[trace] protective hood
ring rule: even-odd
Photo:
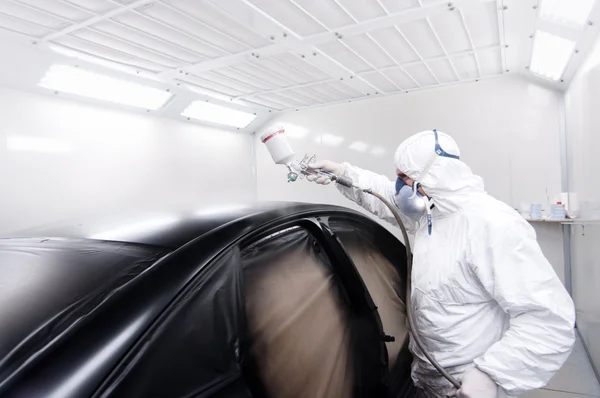
[[[421,132],[410,137],[400,144],[395,153],[395,164],[398,169],[414,180],[420,182],[428,196],[433,198],[435,205],[434,216],[443,216],[451,214],[461,209],[472,197],[485,192],[482,178],[474,174],[466,164],[458,159],[436,155],[436,143],[434,131],[429,130]],[[448,135],[438,131],[438,142],[443,151],[451,155],[460,156],[460,151],[455,141]],[[435,159],[426,173],[422,174],[435,156]]]

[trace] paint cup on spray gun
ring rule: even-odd
[[[282,126],[275,126],[270,128],[260,136],[262,142],[266,145],[273,160],[277,164],[281,164],[285,165],[289,168],[292,163],[295,154],[291,147],[284,136],[285,130]]]

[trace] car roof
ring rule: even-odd
[[[349,209],[330,205],[298,203],[290,202],[263,202],[258,203],[222,206],[217,207],[208,206],[199,210],[151,211],[128,211],[112,212],[108,214],[96,213],[74,218],[64,222],[32,228],[14,233],[11,237],[44,237],[100,240],[132,243],[170,248],[175,249],[221,226],[256,213],[274,212],[285,215],[297,212],[312,211],[342,211],[355,212]]]
[[[152,218],[148,221],[138,217],[138,224],[119,227],[117,222],[109,229],[98,228],[97,225],[110,225],[112,221],[97,217],[36,229],[20,233],[28,238],[0,238],[0,284],[14,284],[13,288],[5,290],[0,296],[6,304],[4,312],[0,311],[0,323],[8,326],[0,331],[0,373],[0,382],[19,371],[22,363],[52,341],[65,341],[67,335],[84,328],[93,328],[90,314],[98,309],[106,317],[93,322],[108,325],[113,320],[114,308],[120,308],[125,302],[137,307],[141,305],[140,289],[145,292],[144,283],[138,283],[144,274],[147,281],[161,285],[165,283],[154,271],[162,270],[172,274],[174,269],[168,265],[177,263],[178,278],[189,279],[201,265],[204,257],[211,258],[235,239],[261,226],[309,216],[344,214],[361,217],[360,213],[341,207],[313,204],[283,203],[271,203],[218,210],[209,209],[194,213],[173,213],[171,218]],[[179,290],[165,293],[158,297],[152,288],[152,311],[160,311]],[[189,264],[182,264],[179,260],[159,261],[166,258],[190,256],[192,252],[195,260]],[[134,316],[132,310],[122,310],[125,318]],[[192,242],[193,250],[189,251],[187,243]],[[151,316],[143,322],[150,322]],[[151,266],[160,263],[160,267]]]

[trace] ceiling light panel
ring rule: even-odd
[[[311,0],[295,0],[296,3],[329,29],[333,29],[353,24],[354,22],[347,13],[346,13],[332,0],[321,0],[317,1]]]
[[[0,3],[0,11],[1,13],[10,15],[15,17],[14,20],[19,20],[28,21],[36,25],[40,25],[52,29],[60,29],[66,25],[65,21],[61,18],[55,17],[28,7],[11,2],[5,1]],[[40,6],[35,8],[41,8]]]
[[[394,13],[406,10],[412,8],[420,7],[419,0],[404,0],[400,1],[396,0],[380,0],[382,4],[387,10],[390,13]]]
[[[183,81],[184,81],[205,89],[211,90],[229,97],[234,97],[239,96],[245,94],[245,93],[228,86],[223,85],[191,74],[187,75],[183,75],[178,78]]]
[[[546,20],[570,27],[579,28],[583,28],[588,20],[591,10],[594,5],[596,0],[540,0],[539,9],[539,17],[544,20]]]
[[[436,80],[430,71],[426,68],[424,64],[416,64],[414,65],[409,65],[405,67],[406,72],[412,76],[419,84],[421,86],[429,86],[437,84]]]
[[[266,90],[275,89],[279,87],[266,80],[258,78],[252,75],[228,67],[226,68],[215,69],[214,72],[225,78],[228,78],[255,87],[252,91],[259,90]]]
[[[493,75],[502,73],[502,65],[501,52],[499,48],[495,49],[492,48],[480,51],[477,52],[479,62],[481,69],[482,75],[485,76]]]
[[[277,81],[284,84],[279,84],[279,86],[285,85],[286,86],[292,84],[298,84],[303,82],[302,78],[299,78],[300,73],[296,72],[280,62],[270,58],[262,58],[258,61],[252,63],[252,67],[258,70],[261,70],[270,77],[266,80],[273,83],[273,77],[277,78]]]
[[[98,14],[102,14],[113,10],[119,7],[119,4],[113,3],[103,0],[70,0],[70,2],[75,4],[79,7],[76,8],[87,10],[92,13]],[[38,2],[43,2],[47,3],[47,0],[35,0]]]
[[[334,81],[323,85],[329,89],[329,90],[333,90],[340,93],[342,95],[346,96],[346,98],[355,98],[363,96],[369,90],[366,90],[363,92],[357,90],[347,85],[340,81]],[[366,88],[368,86],[365,84]],[[373,89],[369,87],[371,90]]]
[[[268,81],[272,83],[277,86],[282,87],[290,85],[290,81],[285,78],[277,75],[270,71],[267,67],[263,66],[263,62],[245,62],[247,63],[236,64],[232,66],[232,70],[233,69],[257,78],[263,80]]]
[[[49,13],[57,15],[65,19],[76,22],[81,22],[95,16],[93,12],[89,11],[84,8],[78,6],[77,1],[71,1],[72,5],[65,1],[30,0],[20,0],[21,3],[26,3]],[[88,0],[83,3],[90,3]]]
[[[294,32],[302,36],[304,36],[319,33],[326,31],[325,29],[297,7],[293,3],[289,1],[255,0],[249,1],[284,25],[288,27]]]
[[[534,39],[530,69],[531,72],[542,77],[554,80],[559,80],[563,74],[573,54],[576,43],[558,36],[539,30],[534,34]]]
[[[165,23],[152,17],[148,18],[138,14],[132,13],[123,13],[114,18],[118,22],[135,27],[139,30],[155,34],[171,42],[178,43],[182,46],[202,55],[208,58],[214,58],[225,55],[226,52],[198,35],[194,32],[188,32],[168,22]]]
[[[345,0],[337,0],[341,4],[360,22],[375,18],[382,17],[386,15],[385,11],[378,5],[376,1],[367,1]]]
[[[310,80],[323,80],[331,77],[330,76],[314,66],[307,62],[299,56],[290,52],[285,52],[287,53],[279,54],[272,57],[281,63],[286,65],[290,70],[300,75],[300,76],[304,76]]]
[[[261,95],[257,95],[244,99],[247,101],[253,103],[273,109],[277,111],[280,111],[286,109],[284,108],[286,107],[279,103],[274,102],[260,96]]]
[[[235,53],[240,52],[248,48],[247,44],[240,40],[223,33],[216,29],[211,29],[211,25],[203,23],[203,21],[197,19],[181,11],[178,7],[158,2],[149,7],[143,9],[139,14],[149,17],[154,20],[175,27],[179,30],[199,38],[209,43],[226,52]]]
[[[279,91],[275,93],[265,94],[266,98],[271,97],[281,102],[293,105],[290,107],[301,107],[311,105],[315,102],[304,97],[295,95],[295,94],[287,90],[285,91]]]
[[[236,78],[232,78],[224,75],[216,71],[208,71],[199,73],[195,75],[206,80],[217,83],[225,87],[228,87],[245,94],[261,90],[260,88],[243,82]]]
[[[45,27],[30,23],[24,20],[22,20],[9,16],[0,14],[0,25],[3,29],[1,30],[6,30],[27,35],[40,37],[53,32],[53,30]]]
[[[319,93],[327,98],[331,98],[334,102],[342,100],[349,98],[349,96],[343,92],[336,90],[329,86],[325,84],[318,85],[310,86],[310,90]]]
[[[361,77],[368,81],[379,89],[387,93],[398,91],[403,89],[403,87],[387,76],[387,72],[383,72],[384,76],[382,74],[375,72],[370,72],[365,74],[361,75]],[[370,94],[374,94],[374,90],[372,88]]]
[[[400,64],[419,60],[418,56],[395,27],[390,27],[370,32],[371,36]]]
[[[387,49],[364,34],[353,36],[344,39],[344,42],[376,68],[379,68],[396,65],[395,64],[391,56],[386,55]]]
[[[386,70],[386,75],[397,84],[406,90],[414,89],[418,87],[417,83],[408,76],[405,72],[399,69]]]
[[[216,2],[217,6],[212,5],[209,1],[186,0],[162,0],[161,2],[176,8],[196,19],[230,36],[247,44],[252,47],[262,47],[270,44],[271,40],[267,37],[263,36],[239,23],[234,19],[219,11],[219,3],[226,3],[221,1]]]
[[[308,87],[299,88],[289,91],[294,92],[309,98],[313,98],[315,101],[323,103],[333,102],[339,99],[329,93],[325,94],[321,92],[314,90],[314,86],[310,86]]]
[[[190,118],[201,121],[238,128],[244,128],[251,124],[257,117],[251,113],[244,112],[223,106],[203,101],[194,101],[187,107],[181,115]]]
[[[425,19],[418,20],[398,26],[404,34],[407,40],[414,46],[416,50],[423,58],[427,58],[439,56],[444,56],[443,52],[439,44],[432,31],[429,27]]]
[[[87,71],[80,68],[64,65],[52,65],[39,83],[41,87],[56,91],[118,104],[153,110],[161,108],[173,96],[165,90],[155,88]]]
[[[129,41],[181,60],[187,63],[194,63],[207,59],[204,55],[182,46],[178,43],[171,42],[160,36],[160,32],[150,32],[139,30],[133,27],[113,21],[104,21],[93,25],[93,30]]]
[[[497,6],[495,2],[485,2],[478,4],[474,4],[468,7],[461,8],[466,23],[469,29],[473,43],[476,48],[493,45],[499,45],[500,43]]]
[[[428,65],[431,69],[434,74],[441,83],[448,83],[457,81],[458,79],[451,66],[450,62],[446,59],[441,59],[437,60],[428,62]]]
[[[285,109],[293,109],[302,107],[307,105],[304,103],[300,102],[293,99],[289,99],[286,95],[279,92],[275,93],[265,93],[260,95],[260,97],[272,102]]]
[[[371,67],[344,45],[338,41],[332,41],[319,46],[319,49],[355,73],[358,72],[371,70]]]
[[[273,36],[272,22],[268,18],[253,10],[250,6],[245,3],[234,1],[208,0],[201,1],[215,11],[225,16],[232,26],[243,26],[260,36],[268,40]],[[199,2],[196,0],[182,0],[190,3],[195,7]],[[283,32],[280,32],[281,36],[277,35],[276,40],[283,39]],[[168,0],[172,3],[179,3],[180,0]]]
[[[331,101],[329,100],[322,100],[318,99],[319,94],[314,94],[314,92],[303,92],[297,89],[290,90],[285,90],[284,93],[288,94],[292,98],[296,98],[301,100],[309,105],[313,105],[317,103],[323,103]]]
[[[452,57],[452,60],[459,75],[462,80],[475,78],[480,77],[478,72],[476,60],[473,55],[464,55],[460,56]]]
[[[442,44],[448,53],[470,50],[471,47],[468,35],[459,12],[455,12],[445,13],[433,16],[429,18],[433,28],[437,34]]]
[[[82,40],[91,45],[96,45],[107,48],[111,50],[133,56],[139,59],[146,60],[164,68],[175,68],[182,65],[182,61],[165,54],[155,51],[149,50],[143,47],[130,43],[125,40],[121,40],[117,37],[114,37],[96,32],[91,30],[80,30],[71,34],[72,36]]]

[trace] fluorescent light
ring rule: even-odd
[[[368,149],[369,145],[365,143],[360,141],[355,141],[357,142],[353,142],[349,147],[349,149],[359,152],[364,152]]]
[[[541,0],[539,18],[560,24],[568,26],[580,28],[584,26],[589,16],[595,0]]]
[[[319,136],[315,139],[315,142],[325,145],[330,146],[338,146],[345,141],[345,138],[338,136],[326,133]]]
[[[535,34],[530,70],[533,73],[552,80],[559,80],[563,74],[570,60],[576,45],[576,42],[542,31],[538,30]]]
[[[245,128],[256,119],[255,115],[223,106],[210,103],[203,101],[194,101],[187,107],[181,115],[190,118],[212,123],[240,128]]]
[[[374,146],[370,152],[371,155],[377,156],[381,156],[385,154],[386,152],[385,148],[381,146]]]
[[[8,135],[6,138],[7,149],[10,151],[21,152],[35,152],[58,153],[70,152],[73,148],[70,142],[63,141],[51,138],[20,135]]]
[[[173,95],[163,90],[134,83],[66,65],[52,65],[38,85],[42,87],[57,91],[119,104],[152,110],[156,110],[162,107]]]

